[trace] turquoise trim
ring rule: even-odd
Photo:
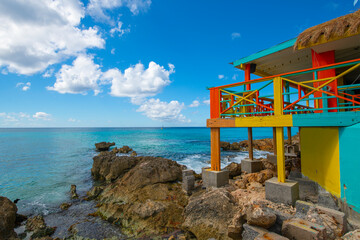
[[[287,48],[292,47],[295,43],[297,39],[298,38],[294,38],[292,39],[274,46],[256,53],[246,57],[240,59],[235,61],[232,63],[235,67],[245,63],[250,63],[250,62],[265,56],[278,52]]]
[[[296,127],[343,127],[350,126],[355,124],[360,123],[360,112],[331,112],[327,113],[323,113],[303,114],[292,114],[293,120],[293,126]]]
[[[342,200],[352,207],[356,212],[360,213],[360,204],[359,177],[360,161],[357,159],[360,154],[359,142],[360,130],[360,123],[350,127],[343,127],[339,128],[339,132],[340,172],[341,196]]]

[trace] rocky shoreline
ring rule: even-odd
[[[263,170],[257,173],[248,173],[241,171],[241,165],[233,162],[227,166],[231,179],[226,187],[204,189],[201,176],[193,172],[195,181],[192,191],[185,191],[182,185],[183,173],[186,167],[172,160],[159,157],[138,156],[129,146],[109,149],[116,144],[103,142],[95,145],[100,154],[93,158],[91,174],[95,182],[93,188],[84,196],[78,195],[75,185],[71,186],[69,201],[61,204],[59,212],[44,216],[32,216],[28,218],[17,214],[16,204],[4,197],[0,197],[0,239],[41,239],[45,240],[58,239],[285,239],[291,221],[305,221],[321,226],[317,239],[353,239],[360,234],[359,230],[352,229],[346,221],[341,221],[319,207],[315,198],[308,202],[298,201],[295,207],[271,202],[265,199],[265,181],[276,176],[276,166],[265,159],[261,159]],[[268,151],[272,149],[272,140],[256,140],[255,148]],[[298,166],[293,160],[286,164],[287,173],[297,170]],[[221,144],[224,150],[238,151],[230,144]],[[246,149],[245,143],[234,144]],[[126,153],[131,156],[121,156],[116,153]],[[343,235],[350,230],[355,231]]]

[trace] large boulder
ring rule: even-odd
[[[108,151],[110,147],[115,145],[115,144],[113,141],[112,143],[108,142],[98,142],[100,143],[95,143],[95,148],[96,146],[97,151]]]
[[[240,164],[233,162],[231,163],[224,168],[229,171],[229,177],[232,178],[236,176],[242,175],[241,174],[241,164]]]
[[[258,205],[252,204],[247,207],[246,214],[247,223],[251,225],[262,227],[267,229],[274,225],[276,221],[276,215],[266,208],[262,208],[262,207]]]
[[[127,171],[133,167],[138,163],[140,159],[135,157],[122,156],[118,156],[111,152],[102,152],[93,158],[93,165],[91,171],[92,176],[95,180],[108,181],[112,181],[124,175]]]
[[[16,221],[17,205],[8,199],[8,198],[0,196],[0,240],[2,240],[16,238],[16,234],[14,230]]]
[[[185,220],[183,224],[184,229],[195,235],[197,239],[232,239],[232,235],[237,232],[240,237],[241,231],[241,225],[239,222],[241,218],[238,216],[239,210],[236,205],[233,196],[225,189],[219,188],[221,189],[213,189],[200,195],[196,196],[190,198],[189,203],[186,207],[184,213]]]
[[[122,177],[118,179],[114,182],[106,186],[103,190],[97,197],[99,207],[98,214],[103,218],[116,224],[120,224],[123,232],[129,236],[138,237],[145,237],[158,236],[163,234],[167,234],[180,229],[183,219],[182,213],[187,203],[188,197],[181,187],[180,181],[182,174],[181,166],[172,160],[162,158],[148,157],[138,157],[139,163],[131,169]]]
[[[231,150],[230,149],[230,143],[229,142],[225,142],[221,141],[220,144],[221,149],[225,151]]]

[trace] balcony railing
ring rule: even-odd
[[[353,83],[349,85],[344,85],[339,79],[352,72],[356,69],[360,67],[360,59],[355,59],[350,61],[342,62],[325,66],[312,68],[243,82],[210,88],[210,96],[211,118],[228,118],[276,115],[276,111],[280,111],[281,115],[286,114],[302,114],[332,112],[353,111],[360,110],[360,94],[355,93],[360,89],[360,84],[353,84],[359,79],[354,79]],[[341,69],[345,69],[337,76],[318,79],[320,72],[331,70],[335,73],[335,69]],[[294,77],[298,78],[301,74],[303,79],[311,74],[313,79],[307,80],[294,80],[288,79]]]

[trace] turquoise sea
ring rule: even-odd
[[[25,214],[47,214],[57,210],[60,204],[68,200],[68,193],[71,184],[76,184],[79,192],[83,194],[90,189],[92,182],[90,172],[93,162],[92,157],[96,155],[94,143],[104,141],[115,142],[117,147],[127,145],[134,149],[139,155],[159,156],[175,160],[198,172],[205,166],[209,166],[210,156],[210,130],[205,128],[80,128],[26,128],[22,129],[0,129],[0,196],[5,196],[12,200],[21,199],[18,204],[19,212]],[[221,140],[233,142],[247,139],[247,129],[221,129]],[[239,162],[249,154],[246,152],[222,152],[223,166],[232,161]],[[255,139],[267,138],[272,136],[272,129],[266,128],[256,128],[253,133]],[[267,152],[255,151],[255,157],[263,157]]]

